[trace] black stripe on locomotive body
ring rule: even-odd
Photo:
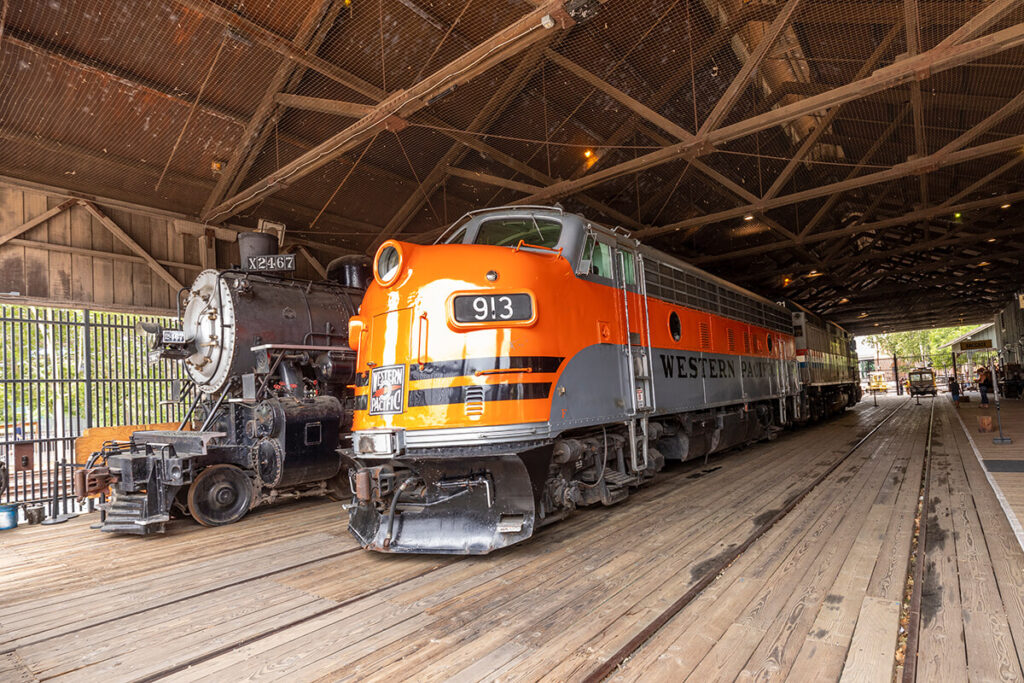
[[[478,386],[479,385],[448,387],[428,389],[415,389],[408,392],[408,407],[416,407],[434,405],[461,404],[473,400],[481,402],[542,399],[549,397],[551,385],[550,381],[540,383],[520,383]],[[480,392],[474,399],[470,394],[470,389]]]
[[[484,358],[471,358],[447,361],[428,362],[421,365],[413,364],[409,370],[409,379],[413,381],[468,376],[499,370],[526,370],[533,373],[556,373],[563,362],[563,357],[541,356],[500,356]]]

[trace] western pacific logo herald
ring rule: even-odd
[[[397,414],[403,412],[405,371],[405,364],[372,368],[370,376],[369,415]]]

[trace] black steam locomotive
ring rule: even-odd
[[[128,442],[108,442],[76,476],[76,490],[81,496],[111,487],[112,497],[104,506],[103,531],[142,534],[161,532],[171,517],[189,515],[206,527],[234,523],[256,506],[284,499],[323,494],[341,500],[350,497],[346,464],[341,448],[348,445],[352,419],[355,352],[348,346],[348,322],[357,310],[367,284],[368,264],[363,256],[337,258],[329,267],[327,281],[313,282],[282,277],[270,273],[239,270],[206,270],[199,274],[185,297],[180,331],[143,323],[138,331],[146,336],[151,359],[172,358],[184,363],[194,397],[187,415],[176,431],[136,431]],[[273,243],[255,249],[240,243],[243,259],[273,250]]]

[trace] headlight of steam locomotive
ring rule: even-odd
[[[382,245],[376,255],[374,262],[374,275],[380,285],[387,286],[394,283],[397,279],[402,267],[403,256],[399,242],[389,240]]]

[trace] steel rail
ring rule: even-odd
[[[653,636],[673,618],[702,593],[719,575],[777,523],[790,513],[798,504],[840,466],[898,412],[908,404],[908,400],[890,412],[846,452],[794,497],[787,502],[776,514],[756,528],[747,539],[717,561],[702,577],[671,605],[662,612],[617,651],[583,678],[584,683],[598,683],[605,680],[618,666],[635,653]]]
[[[912,577],[913,583],[908,617],[906,647],[901,680],[905,683],[914,683],[916,676],[917,653],[921,618],[921,603],[923,595],[923,573],[926,556],[926,549],[928,513],[930,508],[930,481],[932,454],[932,442],[935,406],[935,399],[933,398],[929,421],[927,442],[925,452],[918,517],[917,544]]]

